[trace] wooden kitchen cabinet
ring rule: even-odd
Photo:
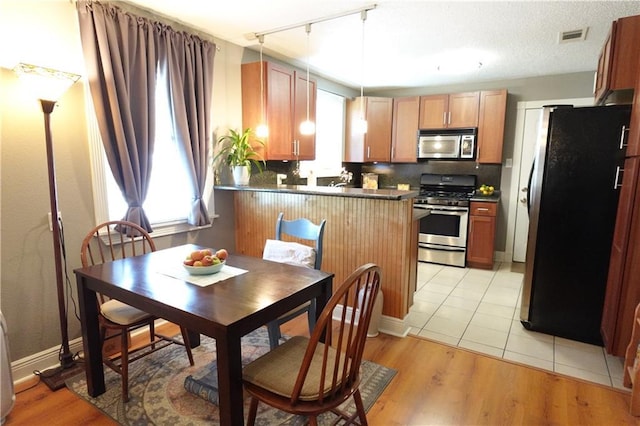
[[[493,269],[494,248],[497,210],[497,203],[491,202],[476,202],[472,201],[470,204],[469,221],[469,230],[467,246],[467,266],[476,268]]]
[[[631,91],[634,87],[635,82],[639,69],[638,61],[640,54],[640,15],[636,15],[619,19],[613,22],[611,29],[600,54],[596,76],[594,96],[597,104],[605,104],[612,93],[618,91]]]
[[[634,416],[640,416],[640,345],[640,303],[636,308],[633,318],[632,333],[630,341],[625,353],[625,358],[623,370],[623,385],[628,388],[632,389],[630,401],[630,414]]]
[[[393,99],[381,97],[358,97],[347,101],[347,112],[346,135],[344,158],[345,162],[390,162]],[[358,127],[358,122],[363,116],[367,122],[367,132],[363,133]],[[364,114],[360,113],[364,107]]]
[[[617,356],[623,356],[630,338],[633,324],[632,318],[635,307],[640,301],[640,186],[638,182],[640,171],[640,157],[632,157],[625,160],[623,177],[612,244],[601,326],[601,334],[606,348],[608,352]]]
[[[417,163],[417,142],[420,99],[417,95],[413,97],[394,98],[393,103],[392,138],[391,147],[391,162],[404,163]]]
[[[300,73],[290,68],[274,63],[265,61],[242,64],[241,68],[242,78],[242,106],[243,128],[249,127],[255,130],[262,120],[262,109],[264,105],[265,121],[269,128],[269,135],[266,139],[264,147],[259,146],[255,147],[263,156],[264,160],[315,160],[315,135],[301,135],[299,131],[299,124],[306,119],[306,73]],[[316,88],[315,80],[309,80],[309,119],[315,122]],[[263,89],[261,91],[261,66],[264,78]]]
[[[477,162],[481,163],[498,164],[502,163],[502,154],[504,139],[504,133],[507,98],[507,89],[502,90],[482,91],[480,95],[478,128],[477,143]]]
[[[478,127],[478,121],[480,92],[468,92],[466,93],[420,96],[420,108],[419,129],[465,128]]]

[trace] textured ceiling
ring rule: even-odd
[[[258,49],[257,40],[248,41],[246,34],[266,31],[306,22],[375,4],[376,8],[368,12],[364,27],[364,73],[362,69],[362,22],[359,13],[312,25],[308,50],[305,29],[301,27],[265,36],[263,48],[265,53],[304,67],[309,53],[310,68],[314,72],[349,86],[358,87],[362,81],[367,88],[396,88],[453,84],[464,82],[517,78],[595,70],[600,50],[613,21],[620,17],[640,14],[640,1],[502,1],[498,2],[418,1],[379,0],[370,2],[342,0],[238,0],[234,1],[158,0],[130,0],[135,3],[173,17],[218,37],[243,46]],[[441,71],[436,68],[452,55],[456,59],[482,63],[482,67],[463,74]],[[559,32],[588,28],[587,40],[558,44]]]

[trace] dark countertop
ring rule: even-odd
[[[368,189],[348,187],[313,186],[297,185],[262,185],[260,186],[214,186],[216,190],[244,191],[265,192],[275,192],[296,193],[316,195],[379,199],[394,200],[401,200],[415,198],[420,192],[415,190],[379,189]]]
[[[501,191],[497,190],[491,195],[489,196],[480,195],[476,190],[476,194],[472,195],[471,201],[488,202],[492,202],[497,203],[500,201]]]

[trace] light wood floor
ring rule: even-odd
[[[629,393],[623,391],[536,369],[414,337],[399,338],[382,334],[368,340],[364,358],[397,370],[397,374],[367,415],[370,425],[630,425],[639,425],[640,421],[628,414]],[[16,405],[7,420],[6,425],[111,425],[116,424],[92,406],[77,397],[65,388],[52,393],[43,383],[36,386],[18,394]],[[296,319],[288,324],[284,330],[288,334],[303,334],[306,322]]]

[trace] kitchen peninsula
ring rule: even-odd
[[[286,219],[305,217],[318,224],[323,219],[327,220],[324,237],[322,270],[335,273],[334,285],[338,285],[357,267],[368,262],[374,262],[382,267],[383,317],[381,329],[386,332],[399,335],[405,334],[408,328],[403,322],[412,304],[416,285],[417,263],[417,222],[413,210],[413,199],[419,192],[390,189],[364,189],[360,188],[288,185],[265,185],[261,186],[216,186],[215,191],[234,191],[233,196],[235,215],[235,253],[261,257],[266,239],[274,238],[276,218],[279,212],[284,212]]]

